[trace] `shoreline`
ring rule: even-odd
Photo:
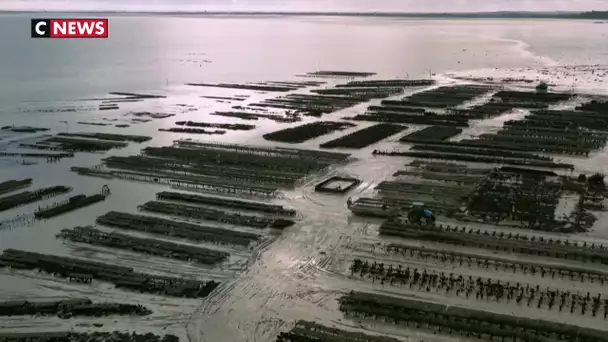
[[[306,17],[365,17],[388,18],[421,19],[557,19],[594,20],[599,21],[608,20],[608,11],[586,12],[575,11],[571,12],[522,12],[512,11],[490,12],[462,12],[442,13],[422,12],[418,13],[402,12],[341,12],[337,11],[325,12],[290,11],[170,11],[114,11],[110,10],[76,11],[54,10],[46,11],[34,10],[24,11],[0,10],[0,14],[29,14],[38,13],[71,14],[113,15],[126,16],[183,16],[212,17],[219,16],[248,17],[254,16],[259,17],[291,16]]]

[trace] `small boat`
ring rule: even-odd
[[[547,91],[548,89],[548,85],[547,83],[543,81],[544,82],[539,82],[541,83],[537,85],[536,88],[537,91]]]

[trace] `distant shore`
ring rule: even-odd
[[[0,11],[0,14],[62,13],[67,14],[83,13],[101,15],[156,15],[179,16],[322,16],[355,17],[376,17],[399,18],[417,18],[440,19],[574,19],[597,20],[608,20],[608,11],[572,12],[521,12],[511,11],[489,12],[461,12],[439,13],[425,12],[427,13],[397,12],[310,12],[296,11],[292,12],[280,11],[185,11],[176,12],[158,11],[139,12],[127,11],[17,11]]]

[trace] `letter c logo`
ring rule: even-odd
[[[31,19],[31,37],[34,38],[47,38],[51,37],[50,27],[53,20],[49,19]]]
[[[41,29],[42,26],[47,26],[47,22],[43,21],[39,21],[35,26],[35,30],[38,35],[43,36],[45,35],[46,31],[42,30]]]

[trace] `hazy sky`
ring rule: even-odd
[[[0,0],[0,10],[119,10],[170,11],[181,10],[185,11],[218,10],[246,10],[307,11],[391,11],[414,12],[446,12],[469,11],[521,10],[536,11],[573,10],[608,10],[608,0]]]

